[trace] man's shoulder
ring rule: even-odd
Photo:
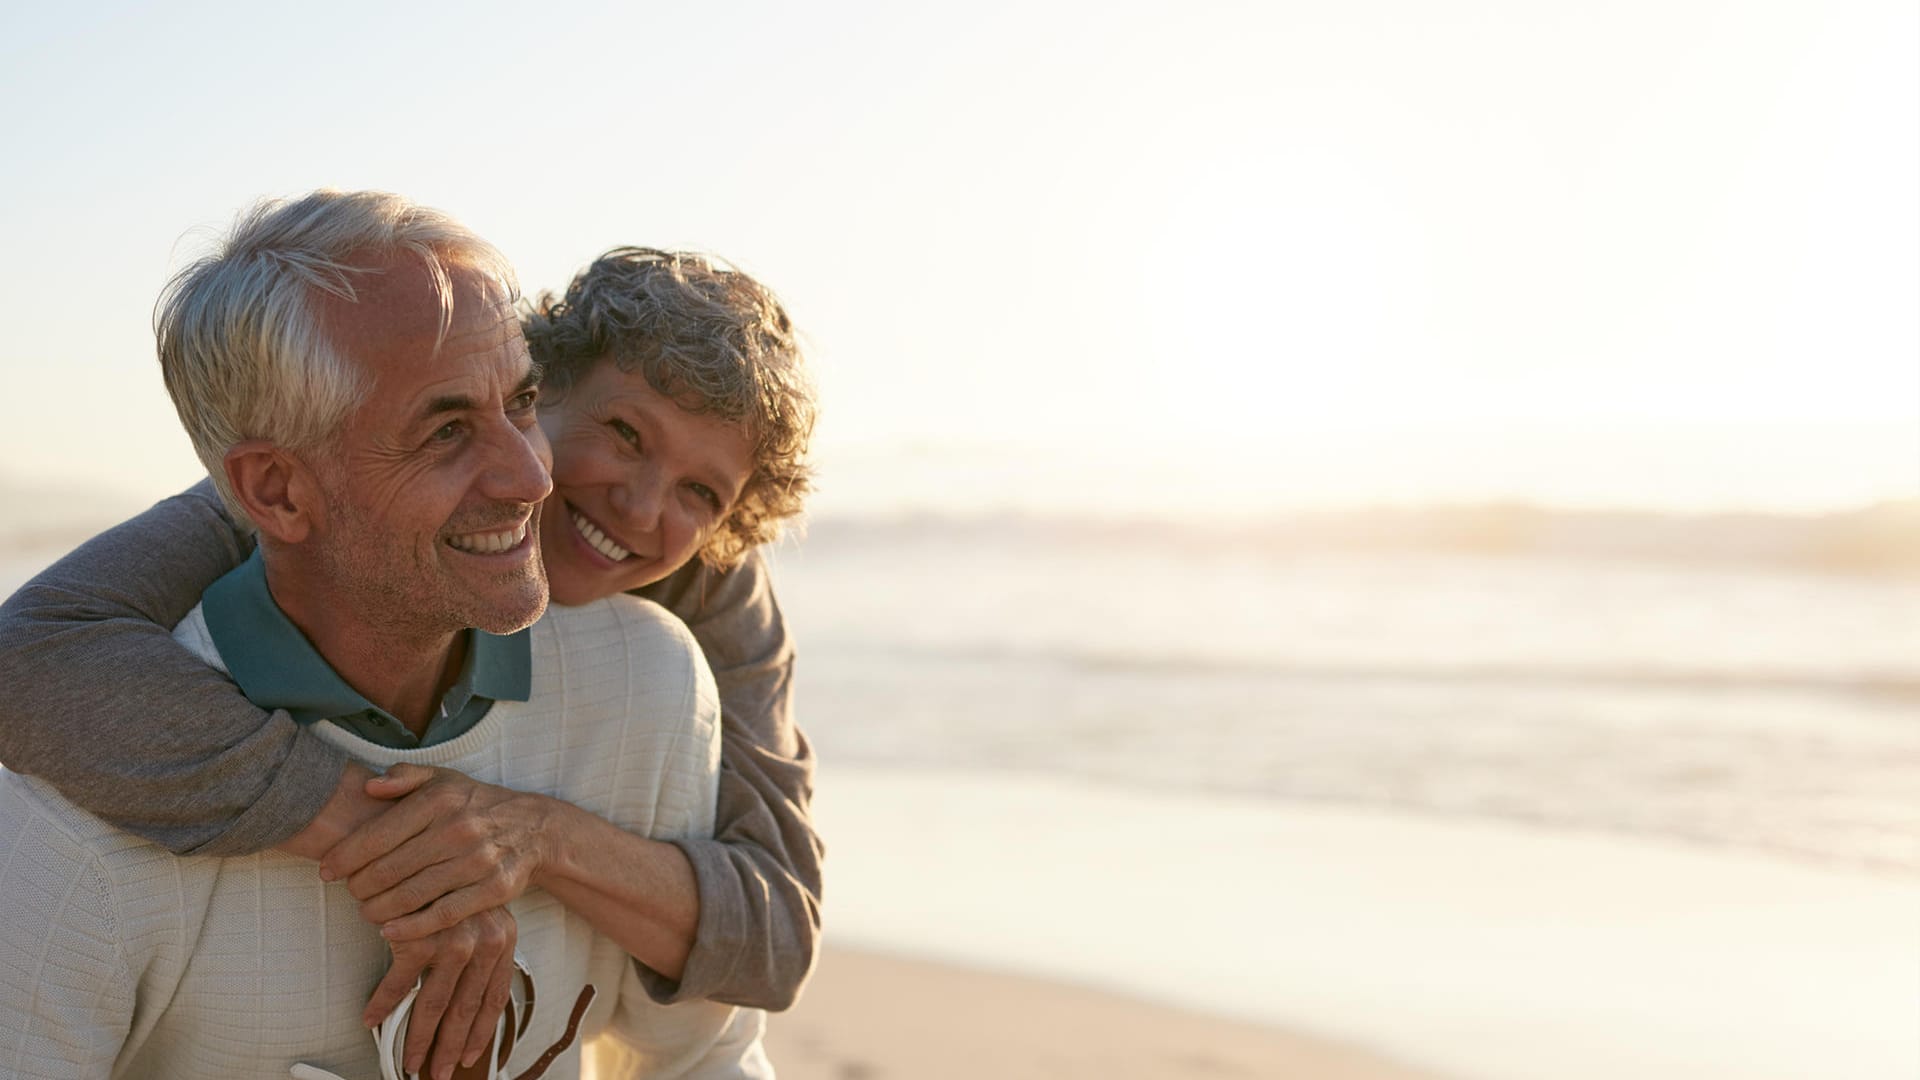
[[[172,635],[176,641],[190,652],[223,674],[227,674],[228,670],[220,655],[208,626],[203,604],[196,604],[180,622],[173,628]]]
[[[620,594],[578,606],[552,606],[535,625],[532,642],[536,695],[563,685],[575,690],[594,685],[604,692],[622,686],[628,696],[643,696],[657,703],[664,694],[693,702],[696,714],[717,710],[717,695],[707,661],[687,626],[657,603],[630,595]]]
[[[172,858],[164,849],[117,829],[67,799],[53,785],[42,779],[0,769],[0,848],[10,866],[30,866],[45,872],[58,865],[102,867],[109,862],[165,860]]]
[[[698,653],[698,646],[684,623],[659,603],[630,594],[617,594],[578,606],[549,605],[546,613],[535,625],[536,641],[564,642],[568,651],[581,646],[623,647],[636,652]]]

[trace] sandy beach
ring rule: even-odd
[[[1920,881],[1651,839],[1352,808],[1121,790],[1042,777],[824,768],[816,806],[828,845],[827,956],[812,996],[777,1034],[787,1075],[1010,1076],[1021,1061],[1049,1063],[1026,1076],[1196,1075],[1216,1044],[1246,1049],[1233,1063],[1263,1077],[1373,1076],[1388,1060],[1460,1080],[1798,1080],[1813,1076],[1908,1080],[1920,1073]],[[1118,997],[956,974],[841,952],[848,947],[1107,990]],[[1105,1055],[1111,1047],[1177,1064],[1186,1053],[1191,1072],[1119,1072]],[[1137,1000],[1249,1024],[1212,1023],[1136,1005]],[[896,1014],[924,1031],[905,1037],[879,1020]],[[979,1053],[1005,1054],[1006,1068],[973,1064]]]
[[[1435,1080],[1437,1075],[1398,1065],[1354,1047],[1230,1021],[1065,984],[899,959],[849,948],[828,949],[802,1002],[793,1011],[770,1019],[768,1049],[782,1080],[957,1080],[991,1077],[1001,1080],[1155,1080],[1260,1078],[1264,1080]]]

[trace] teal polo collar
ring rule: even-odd
[[[231,676],[251,701],[265,709],[286,709],[298,723],[334,720],[374,742],[400,748],[429,745],[459,736],[483,718],[493,700],[528,701],[531,689],[531,641],[529,629],[505,637],[470,629],[465,664],[423,737],[416,740],[395,717],[374,705],[340,678],[275,602],[268,587],[261,552],[257,548],[247,560],[211,585],[201,597],[206,626]]]

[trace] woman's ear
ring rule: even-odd
[[[239,442],[228,450],[223,460],[231,491],[263,537],[290,544],[303,542],[323,518],[324,505],[317,479],[303,461],[269,441],[256,439]]]

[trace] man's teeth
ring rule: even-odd
[[[469,534],[451,537],[447,541],[450,546],[462,551],[481,554],[501,553],[512,549],[520,544],[527,534],[529,522],[522,522],[519,526],[506,531]]]
[[[600,529],[578,512],[572,512],[571,518],[579,534],[598,552],[610,560],[616,562],[627,558],[631,552],[610,540]]]

